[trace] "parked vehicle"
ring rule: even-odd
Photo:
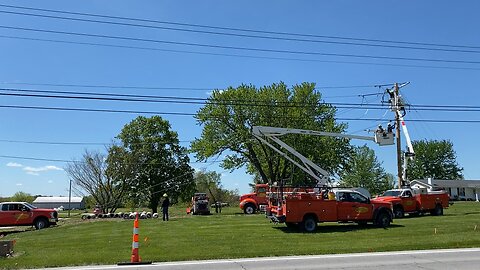
[[[334,190],[327,186],[329,182],[329,173],[284,142],[278,137],[288,134],[297,134],[360,139],[373,141],[380,145],[392,145],[394,136],[391,129],[384,130],[380,126],[373,137],[307,130],[285,128],[253,126],[253,134],[257,139],[283,156],[316,180],[317,184],[315,188],[306,188],[299,190],[290,188],[286,189],[282,186],[278,187],[271,187],[268,198],[267,215],[273,222],[285,223],[289,227],[298,225],[307,232],[315,231],[319,222],[355,222],[361,224],[371,222],[382,227],[389,226],[393,219],[393,208],[390,202],[371,200],[357,191],[351,190]],[[291,157],[280,149],[285,150],[300,160],[302,164]],[[281,147],[277,147],[266,140],[269,139]]]
[[[243,210],[245,214],[253,214],[257,211],[261,210],[265,211],[266,207],[268,204],[267,196],[267,192],[269,188],[268,184],[257,184],[255,187],[255,191],[252,193],[245,194],[240,197],[240,202],[239,207]]]
[[[209,201],[209,199],[206,193],[195,193],[191,201],[192,206],[191,207],[187,209],[187,213],[191,213],[193,215],[206,215],[210,214]]]
[[[274,222],[286,223],[287,227],[291,227],[298,226],[307,232],[312,232],[316,230],[318,223],[325,222],[351,222],[363,225],[368,223],[372,223],[380,227],[388,227],[393,220],[393,208],[391,203],[369,199],[359,192],[348,189],[341,189],[339,190],[331,190],[327,192],[323,191],[319,193],[311,192],[292,193],[284,196],[280,206],[275,205],[276,200],[272,199],[267,216]]]
[[[417,189],[405,188],[403,189],[396,189],[388,190],[376,199],[377,200],[385,202],[389,202],[393,204],[393,210],[395,218],[402,218],[406,214],[412,214],[416,215],[420,214],[429,213],[433,215],[443,215],[443,210],[449,206],[449,195],[444,191],[428,191],[425,189]]]
[[[58,221],[58,213],[53,209],[44,209],[38,208],[28,203],[24,202],[5,202],[0,204],[0,226],[35,226],[36,229],[41,229],[46,228],[52,225],[56,225]]]

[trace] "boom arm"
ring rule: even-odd
[[[329,173],[307,158],[290,146],[278,138],[283,135],[290,134],[298,134],[344,138],[358,139],[372,141],[376,142],[380,145],[393,145],[393,133],[382,130],[377,130],[374,137],[353,135],[339,133],[325,132],[309,130],[260,126],[254,126],[252,132],[255,137],[263,143],[268,146],[308,174],[317,181],[317,186],[324,186],[328,183],[329,177]],[[296,161],[287,154],[269,142],[265,139],[268,138],[287,151],[299,159],[303,164]]]

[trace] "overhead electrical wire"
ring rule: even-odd
[[[40,158],[32,157],[18,156],[4,155],[0,155],[0,158],[20,159],[26,160],[45,161],[59,162],[70,163],[85,163],[84,161],[72,160],[58,159]],[[219,161],[213,160],[215,161],[211,161],[199,162],[197,161],[189,162],[189,164],[199,164],[218,163],[222,162],[224,161]],[[142,163],[125,163],[128,164],[144,164]]]
[[[166,52],[181,53],[201,55],[220,56],[242,58],[259,59],[270,60],[291,61],[321,63],[346,64],[380,66],[389,66],[415,68],[443,69],[456,70],[473,70],[475,71],[480,70],[480,68],[469,67],[449,66],[420,65],[416,64],[381,63],[352,61],[334,60],[307,59],[286,57],[261,56],[251,55],[245,55],[225,53],[206,52],[170,49],[166,49],[147,47],[125,45],[107,44],[91,42],[84,42],[37,38],[23,37],[7,35],[0,35],[0,38],[15,39],[34,41],[48,42],[68,44],[81,45],[105,47],[125,49],[131,49],[153,51]]]
[[[108,145],[116,143],[114,142],[105,143],[97,142],[62,142],[42,141],[34,141],[16,140],[12,140],[0,139],[0,143],[16,143],[31,144],[35,144],[56,145]],[[192,142],[192,140],[179,140],[178,143],[188,143]],[[150,144],[152,143],[133,143],[131,144],[136,145]],[[158,143],[163,143],[167,144],[170,143],[174,143],[176,142],[172,142],[162,141]]]
[[[449,52],[472,53],[480,53],[480,50],[451,49],[418,47],[401,45],[372,44],[366,43],[334,41],[319,40],[309,39],[293,38],[258,35],[243,34],[223,32],[219,32],[200,30],[189,29],[169,27],[137,24],[97,20],[66,17],[38,14],[0,10],[0,13],[46,18],[85,22],[125,26],[155,29],[177,31],[196,33],[230,36],[237,37],[276,40],[301,42],[320,43],[326,44],[347,45],[359,46],[376,47],[386,48],[405,49],[436,51]]]
[[[26,10],[47,12],[64,14],[86,16],[100,18],[133,21],[169,25],[193,27],[208,29],[224,30],[242,32],[246,32],[264,34],[281,35],[303,37],[333,39],[346,40],[361,41],[396,44],[416,45],[429,46],[452,48],[459,48],[480,49],[480,46],[457,45],[451,44],[445,44],[421,42],[402,41],[396,40],[374,39],[338,36],[311,34],[276,31],[272,31],[252,29],[239,28],[219,26],[185,23],[139,18],[126,17],[109,15],[77,12],[62,10],[58,10],[11,5],[0,4],[0,7],[18,9]]]
[[[184,87],[146,86],[132,86],[110,85],[105,85],[83,84],[63,84],[53,83],[19,82],[7,82],[3,81],[5,82],[0,82],[0,84],[23,85],[49,86],[87,88],[106,88],[129,89],[136,89],[159,90],[203,90],[225,89],[228,87],[212,87],[208,88],[192,87]],[[353,85],[323,86],[321,85],[314,88],[318,90],[321,89],[336,89],[359,88],[376,88],[390,86],[392,86],[396,83],[377,83],[379,84],[359,85]]]
[[[193,113],[177,112],[166,112],[148,111],[126,110],[102,109],[80,108],[55,107],[39,106],[33,106],[11,105],[0,105],[0,108],[13,109],[27,109],[42,110],[65,111],[90,112],[116,113],[139,114],[171,115],[182,116],[197,116]],[[409,119],[408,122],[420,122],[443,123],[480,123],[480,120],[465,120],[431,119]],[[379,118],[336,118],[336,120],[343,121],[385,121],[385,119]],[[282,117],[285,118],[292,118],[290,117]]]
[[[349,54],[335,53],[317,52],[303,51],[287,50],[271,49],[247,47],[230,46],[222,45],[204,44],[200,43],[184,42],[164,40],[141,38],[122,36],[118,36],[99,34],[94,34],[74,32],[52,30],[33,28],[0,25],[0,28],[7,29],[25,31],[75,36],[99,38],[140,42],[146,42],[150,43],[189,46],[205,48],[223,49],[256,52],[279,53],[285,54],[304,55],[326,56],[355,58],[368,59],[394,60],[427,62],[436,63],[476,64],[480,64],[480,61],[458,60],[423,58],[406,57],[384,56]]]
[[[376,104],[370,103],[369,104],[359,103],[332,102],[326,103],[305,103],[299,102],[293,103],[285,101],[252,101],[236,99],[216,101],[208,98],[190,97],[166,96],[140,95],[124,94],[102,93],[77,92],[42,90],[3,88],[0,89],[0,96],[30,97],[39,98],[70,99],[109,101],[143,102],[154,103],[159,103],[194,104],[202,105],[211,104],[216,105],[247,106],[251,106],[255,107],[259,106],[278,107],[301,107],[323,105],[331,105],[338,108],[359,109],[385,109],[387,106],[381,103]],[[460,111],[471,112],[480,111],[480,106],[460,105],[443,105],[421,104],[407,104],[407,106],[415,106],[415,110],[444,111]],[[24,92],[33,92],[63,94],[70,94],[68,95],[56,95],[12,93],[2,93],[1,91]],[[120,97],[129,97],[127,98],[118,98]]]

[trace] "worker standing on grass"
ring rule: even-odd
[[[163,195],[164,199],[162,203],[162,205],[163,221],[167,221],[169,220],[168,213],[168,208],[170,204],[169,199],[167,194],[166,193]]]

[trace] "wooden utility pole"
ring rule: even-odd
[[[398,83],[395,83],[394,90],[394,99],[395,100],[391,101],[395,103],[391,105],[393,105],[395,110],[396,132],[396,137],[397,155],[397,159],[398,179],[398,187],[400,188],[404,185],[403,176],[402,155],[401,144],[400,125],[399,105],[400,107],[399,100],[399,90]]]

